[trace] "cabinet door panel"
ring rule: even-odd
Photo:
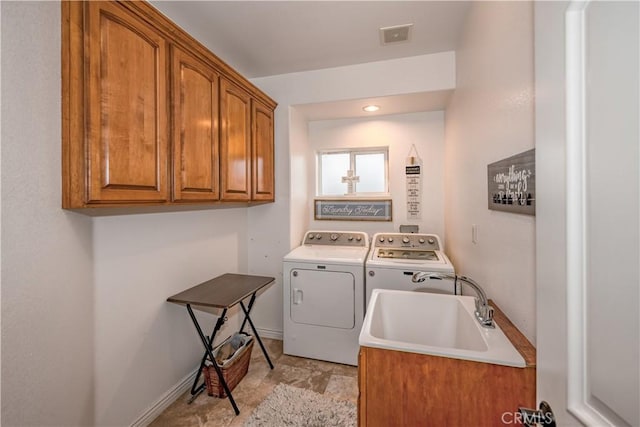
[[[115,201],[165,201],[167,197],[167,153],[166,58],[167,42],[149,26],[115,3],[87,2],[87,22],[90,35],[87,40],[88,94],[87,110],[88,143],[88,202]]]
[[[218,75],[209,66],[192,56],[178,49],[173,49],[173,87],[172,94],[173,116],[173,201],[187,200],[219,200],[218,175]]]
[[[367,347],[361,347],[359,371],[360,381],[360,425],[368,427],[409,426],[465,426],[490,427],[522,424],[514,422],[514,412],[520,407],[535,407],[536,392],[535,367],[520,368],[430,355]]]
[[[249,95],[240,88],[223,78],[221,82],[221,95],[220,99],[221,119],[220,159],[221,181],[221,199],[226,200],[249,200],[251,183],[250,178],[250,160],[251,146],[250,117],[251,109]]]
[[[270,201],[274,201],[274,154],[273,119],[273,111],[254,99],[252,106],[252,200]]]

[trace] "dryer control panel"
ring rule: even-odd
[[[308,231],[305,235],[303,242],[304,245],[322,245],[341,246],[364,247],[369,247],[368,234],[361,232],[335,231]]]
[[[440,238],[434,234],[418,234],[396,233],[376,233],[373,238],[373,246],[376,248],[411,248],[429,251],[437,251],[441,249]]]

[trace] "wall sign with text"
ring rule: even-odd
[[[351,220],[374,221],[392,221],[392,204],[391,200],[314,200],[315,220]]]
[[[535,148],[488,165],[487,169],[488,175],[488,209],[497,210],[531,215],[535,215]]]
[[[407,219],[417,220],[421,219],[421,165],[412,162],[405,166],[407,194]]]
[[[410,220],[417,220],[421,219],[422,203],[422,160],[418,153],[416,146],[413,143],[407,157],[405,167],[406,183],[407,219]]]

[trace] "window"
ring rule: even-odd
[[[380,148],[333,150],[324,150],[317,153],[318,176],[317,183],[317,190],[318,196],[371,196],[388,194],[388,147]]]

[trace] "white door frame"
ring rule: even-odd
[[[567,409],[584,424],[589,425],[608,426],[613,425],[604,414],[590,404],[589,395],[587,356],[587,276],[586,217],[587,213],[586,198],[586,100],[586,47],[585,14],[590,1],[574,1],[569,4],[565,17],[566,81],[566,176],[567,290]]]
[[[609,281],[594,277],[597,273],[615,273],[634,261],[638,254],[637,231],[633,216],[637,215],[638,185],[638,159],[629,153],[637,153],[638,135],[637,123],[638,101],[637,87],[638,53],[638,6],[632,2],[585,1],[535,2],[536,108],[537,232],[537,339],[538,355],[537,378],[538,398],[549,402],[560,425],[586,425],[590,426],[629,425],[628,411],[638,394],[638,382],[626,382],[623,390],[607,375],[607,369],[628,372],[628,378],[633,379],[638,371],[631,355],[624,366],[607,367],[607,359],[616,360],[616,354],[638,354],[632,347],[638,340],[638,317],[624,316],[633,323],[620,323],[619,313],[637,313],[640,302],[630,296],[639,294],[637,271],[625,270],[623,280],[612,274]],[[635,198],[636,204],[621,211],[609,201],[604,210],[594,210],[594,201],[600,200],[593,184],[612,171],[625,170],[630,183],[628,197]],[[603,240],[595,231],[627,231],[627,236],[604,242],[614,255],[601,262],[594,249],[603,247]],[[627,353],[617,348],[597,347],[604,331],[633,351]],[[627,297],[626,311],[610,312],[623,305],[599,300],[608,294],[609,287],[618,291],[613,298]],[[627,216],[610,216],[625,221],[612,224],[602,217],[602,211],[627,212]],[[615,155],[632,163],[631,169],[616,169]],[[594,147],[612,155],[598,165]],[[609,388],[602,394],[603,377]],[[613,165],[606,170],[593,166]],[[614,286],[626,282],[626,287]],[[638,419],[636,411],[631,420]],[[606,132],[597,134],[594,129]]]

